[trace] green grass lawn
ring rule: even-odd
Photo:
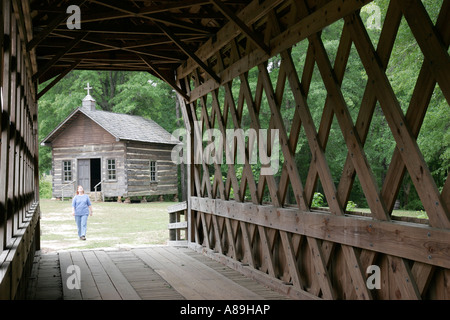
[[[169,222],[169,216],[167,212],[167,207],[174,204],[173,202],[161,202],[133,203],[129,204],[112,202],[93,202],[93,216],[88,218],[86,241],[79,240],[75,220],[71,213],[71,201],[61,201],[46,199],[41,199],[40,205],[41,211],[41,248],[44,252],[75,249],[112,248],[125,248],[154,245],[165,245],[169,237],[167,226]],[[427,218],[425,212],[395,210],[392,215],[420,218]],[[354,211],[369,212],[369,209],[355,208]]]
[[[167,207],[175,203],[169,202],[133,203],[129,204],[112,202],[99,202],[93,203],[93,215],[88,218],[86,241],[79,240],[75,221],[71,211],[71,201],[60,201],[45,199],[41,199],[40,203],[41,213],[41,249],[45,252],[59,250],[105,248],[121,248],[165,244],[169,236],[167,226],[169,222],[169,216],[167,212]]]
[[[393,210],[392,215],[392,216],[397,217],[405,217],[421,219],[428,219],[427,213],[423,211],[409,210],[403,210],[399,209],[401,210]],[[371,213],[370,209],[364,208],[356,208],[351,210],[349,211],[351,211],[367,213]]]

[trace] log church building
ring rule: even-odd
[[[77,185],[82,185],[86,193],[96,191],[104,198],[127,198],[139,196],[143,197],[155,195],[177,194],[177,167],[171,160],[171,151],[177,141],[172,139],[172,135],[154,121],[139,116],[123,114],[97,110],[95,101],[89,92],[90,87],[88,83],[88,93],[82,102],[82,106],[76,109],[43,140],[40,144],[52,147],[52,193],[54,198],[72,197]]]

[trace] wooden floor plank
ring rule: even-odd
[[[81,289],[80,287],[81,295],[83,300],[101,300],[101,296],[90,270],[87,264],[81,251],[74,251],[69,253],[72,257],[73,265],[78,266],[80,269]]]
[[[120,294],[117,291],[108,274],[105,270],[102,265],[93,251],[84,251],[83,254],[91,273],[100,294],[102,300],[120,300],[121,298]]]
[[[74,264],[72,260],[72,258],[69,252],[60,252],[59,257],[61,273],[63,292],[63,299],[66,300],[81,300],[82,298],[80,289],[69,289],[67,284],[69,279],[69,276],[72,274],[67,273],[68,268],[69,266]]]
[[[95,254],[99,261],[110,278],[116,289],[123,300],[141,300],[140,296],[136,292],[108,255],[105,251],[95,251]]]
[[[108,251],[108,254],[130,283],[143,300],[182,300],[185,298],[179,293],[158,274],[154,270],[150,268],[140,259],[130,251]]]
[[[100,250],[62,251],[47,259],[45,255],[40,259],[36,260],[38,264],[32,280],[34,284],[31,288],[36,292],[30,292],[29,297],[36,300],[53,299],[80,300],[103,299],[182,300],[186,299],[195,300],[241,300],[280,299],[287,298],[274,292],[253,280],[203,255],[187,248],[178,248],[162,246],[125,250]],[[72,289],[67,285],[74,276],[74,272],[66,272],[72,264],[80,268],[81,289]],[[60,295],[56,294],[59,289]]]
[[[231,280],[225,277],[216,271],[202,264],[198,261],[186,255],[181,252],[177,252],[177,249],[172,247],[156,247],[150,249],[138,250],[134,251],[147,263],[187,299],[219,299],[236,300],[247,299],[258,300],[263,298],[261,296],[245,288],[240,286]]]
[[[191,284],[186,284],[186,276],[179,272],[179,269],[171,267],[165,258],[161,259],[160,255],[156,253],[152,254],[149,250],[141,249],[136,249],[132,251],[142,260],[175,288],[181,295],[187,299],[192,300],[203,300],[204,298],[197,290],[193,290]]]
[[[247,277],[241,273],[235,270],[224,265],[219,262],[208,257],[194,250],[186,248],[178,248],[185,254],[199,261],[203,264],[215,270],[224,276],[227,277],[242,286],[247,288],[260,295],[266,299],[271,300],[284,300],[289,299],[288,297],[275,291],[252,279]]]
[[[58,254],[54,253],[42,255],[38,252],[35,256],[31,275],[28,283],[26,300],[62,300],[63,298],[61,272]]]

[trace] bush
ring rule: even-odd
[[[39,181],[39,194],[40,198],[50,199],[52,196],[52,184],[45,176],[41,176],[40,180]]]
[[[351,211],[357,207],[356,203],[354,203],[354,202],[350,200],[350,201],[347,202],[346,211]]]
[[[419,211],[424,210],[422,203],[420,199],[412,199],[414,200],[410,200],[408,204],[405,207],[406,210],[410,210]]]
[[[315,192],[313,198],[312,202],[311,207],[323,207],[324,205],[324,195],[318,192]]]

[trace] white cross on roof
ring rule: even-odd
[[[87,83],[87,87],[83,89],[87,90],[87,95],[90,95],[90,89],[91,89],[93,88],[89,86],[89,82]]]

